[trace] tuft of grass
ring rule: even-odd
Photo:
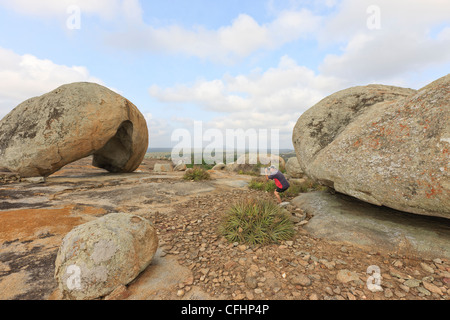
[[[291,183],[291,187],[292,186],[300,192],[298,193],[305,193],[315,191],[325,191],[329,188],[325,186],[318,183],[307,177],[305,177],[303,182],[298,183],[294,182]]]
[[[205,180],[210,180],[210,174],[204,169],[200,167],[195,167],[193,168],[187,169],[183,177],[184,180],[192,180],[196,181]]]
[[[259,176],[261,175],[261,168],[262,168],[266,167],[259,162],[256,164],[240,164],[239,166],[240,170],[239,170],[238,174],[242,175]]]
[[[276,186],[274,182],[275,181],[269,180],[267,181],[265,178],[261,177],[256,177],[258,178],[254,178],[249,182],[248,187],[251,189],[263,191],[272,192],[275,190],[276,190]]]
[[[274,202],[267,200],[261,200],[252,199],[244,201],[238,201],[231,206],[224,216],[219,227],[219,231],[228,241],[233,242],[244,243],[252,245],[266,245],[292,239],[295,233],[294,226],[287,213]]]

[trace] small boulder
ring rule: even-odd
[[[186,171],[187,169],[187,167],[185,163],[184,163],[180,160],[178,164],[174,167],[173,171]]]
[[[75,228],[64,238],[59,250],[55,264],[55,278],[64,299],[81,300],[90,300],[106,296],[119,287],[129,284],[150,264],[158,246],[158,240],[156,231],[152,224],[140,216],[122,213],[113,213]]]
[[[291,280],[291,283],[295,285],[298,285],[303,287],[307,287],[311,285],[311,281],[309,277],[307,275],[303,274],[297,274],[299,275],[295,275]]]
[[[304,173],[300,166],[297,158],[296,157],[292,157],[291,159],[290,157],[286,163],[286,171],[288,175],[292,178],[302,178],[304,174]]]
[[[29,178],[25,178],[21,179],[21,182],[25,182],[35,184],[41,184],[46,182],[46,181],[45,177],[33,177]]]
[[[215,165],[212,169],[212,170],[216,170],[218,171],[222,170],[226,168],[226,165],[223,163],[219,163]]]
[[[173,165],[170,163],[163,163],[165,164],[160,163],[156,163],[154,166],[154,167],[153,171],[158,173],[167,172],[173,172],[174,170]]]
[[[339,270],[336,276],[337,280],[341,282],[342,283],[347,283],[351,281],[358,281],[360,280],[358,275],[356,272],[350,271],[346,269],[342,269],[344,270]]]

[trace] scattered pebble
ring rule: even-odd
[[[425,271],[432,274],[434,273],[434,269],[429,265],[423,262],[421,263],[420,264],[420,265],[424,271]]]
[[[162,252],[160,258],[174,258],[192,275],[169,288],[172,297],[185,298],[194,290],[200,290],[215,298],[221,299],[252,300],[266,299],[281,300],[370,300],[401,299],[405,300],[432,299],[450,300],[450,263],[446,258],[422,259],[415,255],[407,256],[397,253],[368,250],[348,244],[343,245],[312,237],[301,225],[307,224],[311,217],[294,208],[286,207],[294,216],[301,213],[302,219],[296,224],[297,232],[294,238],[277,244],[263,246],[229,242],[218,232],[218,227],[224,212],[228,209],[231,201],[256,197],[266,197],[273,200],[273,194],[250,190],[226,190],[219,193],[206,193],[159,203],[155,202],[143,208],[136,206],[136,210],[153,222],[158,229]],[[367,285],[372,274],[367,273],[368,267],[373,265],[380,267],[381,285],[384,291],[376,292],[370,291]],[[12,265],[0,261],[0,276],[11,272]],[[119,294],[129,294],[128,289]],[[162,180],[157,183],[170,183]]]
[[[372,251],[365,251],[360,248],[329,243],[323,240],[313,238],[300,231],[294,238],[275,245],[253,246],[237,242],[231,243],[216,233],[221,215],[213,215],[209,209],[213,205],[216,213],[224,212],[229,204],[227,199],[254,195],[254,191],[238,192],[231,192],[213,198],[206,196],[193,198],[194,208],[188,203],[176,206],[176,214],[172,217],[159,215],[157,224],[170,225],[175,227],[173,232],[162,232],[161,237],[165,243],[175,243],[168,253],[178,252],[179,262],[192,270],[194,276],[191,285],[198,286],[213,296],[228,299],[296,299],[313,300],[412,299],[432,299],[435,295],[445,299],[449,297],[450,266],[448,260],[440,259],[417,262],[398,255]],[[384,291],[374,292],[369,290],[366,283],[370,276],[367,272],[368,266],[378,265],[381,273],[381,286]],[[440,285],[436,285],[433,281],[440,278]],[[439,265],[440,269],[434,266]]]

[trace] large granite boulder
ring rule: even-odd
[[[373,204],[386,206],[399,210],[413,213],[450,218],[450,176],[449,172],[450,146],[450,74],[417,91],[406,89],[379,85],[351,88],[334,94],[324,99],[301,116],[294,129],[293,140],[300,166],[308,176],[343,193]]]
[[[116,93],[100,85],[92,83],[74,83],[62,86],[51,92],[28,100],[19,105],[0,121],[0,166],[18,173],[23,177],[48,176],[57,171],[68,163],[93,155],[93,165],[115,173],[132,172],[137,169],[144,157],[148,147],[148,129],[145,119],[138,109],[128,100]]]
[[[292,157],[288,159],[286,163],[286,173],[292,178],[302,178],[304,174],[300,166],[297,158],[296,157]]]
[[[64,299],[87,300],[99,298],[107,295],[117,288],[128,284],[138,276],[151,262],[158,248],[158,240],[156,230],[153,225],[144,218],[134,215],[122,213],[113,213],[75,228],[65,237],[59,249],[55,264],[55,277],[58,282],[60,290]]]

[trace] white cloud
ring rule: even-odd
[[[0,47],[0,119],[19,104],[27,99],[44,94],[64,84],[68,83],[84,81],[102,84],[101,80],[90,75],[89,71],[86,67],[78,66],[70,66],[59,65],[49,60],[41,59],[29,54],[21,55],[9,50]]]
[[[109,35],[106,41],[109,45],[119,48],[124,48],[174,54],[179,53],[220,62],[230,63],[238,59],[246,57],[261,49],[271,50],[279,47],[286,43],[306,37],[320,25],[321,18],[312,14],[309,10],[303,9],[299,11],[282,11],[272,22],[265,24],[260,24],[253,18],[246,14],[241,14],[228,26],[224,26],[212,31],[199,25],[189,29],[174,25],[157,28],[145,24],[142,20],[136,19],[128,24],[126,30]]]
[[[149,89],[150,95],[162,102],[193,102],[210,111],[223,112],[249,111],[255,109],[263,112],[277,110],[281,110],[298,112],[304,110],[322,97],[324,93],[330,93],[341,86],[341,82],[336,78],[316,75],[314,71],[299,65],[293,59],[283,55],[277,67],[269,69],[263,73],[256,71],[246,75],[224,75],[222,79],[206,80],[200,80],[192,85],[180,85],[170,88],[164,88],[154,85]]]
[[[0,6],[2,6],[13,10],[21,14],[44,18],[57,17],[63,19],[67,19],[68,15],[68,8],[75,6],[79,7],[81,14],[96,15],[104,19],[111,19],[116,18],[120,15],[132,18],[140,17],[142,11],[138,0],[61,0],[0,0]]]
[[[279,65],[275,68],[271,68],[262,73],[256,71],[249,74],[236,76],[226,75],[220,79],[208,80],[200,80],[191,85],[179,85],[169,88],[161,88],[155,85],[149,89],[150,95],[163,103],[191,103],[201,106],[204,111],[220,112],[225,115],[214,118],[206,123],[204,127],[222,129],[273,129],[278,128],[283,137],[282,145],[289,146],[291,138],[292,130],[300,115],[324,97],[342,88],[342,83],[339,79],[315,74],[312,70],[299,65],[291,58],[285,56],[280,59]]]
[[[218,62],[225,62],[229,63],[241,58],[246,57],[260,49],[270,50],[279,47],[284,44],[309,35],[320,25],[322,19],[306,9],[279,12],[272,22],[264,24],[260,24],[252,17],[246,14],[241,14],[234,19],[231,24],[214,30],[199,26],[193,26],[189,29],[175,24],[163,27],[155,27],[144,22],[143,17],[143,10],[138,0],[43,0],[39,1],[31,0],[0,0],[0,6],[11,9],[22,14],[29,15],[46,19],[55,18],[64,21],[68,19],[71,13],[67,10],[73,6],[79,7],[81,18],[85,15],[96,15],[103,19],[120,22],[116,27],[121,31],[107,33],[105,42],[115,48],[130,50],[142,50],[154,52],[176,54],[180,53]]]
[[[171,123],[164,119],[155,118],[152,113],[142,113],[147,123],[149,134],[149,148],[160,147],[168,147],[170,141],[168,137],[170,137],[171,133],[174,129]]]
[[[219,78],[207,80],[203,79],[166,88],[154,84],[148,91],[162,103],[188,103],[200,106],[204,110],[224,114],[209,121],[208,126],[219,128],[280,128],[286,140],[299,116],[320,99],[336,91],[350,86],[374,82],[414,87],[413,79],[424,81],[423,77],[411,75],[450,64],[450,1],[446,0],[341,0],[325,0],[317,1],[291,0],[291,10],[273,10],[274,19],[267,23],[262,23],[246,13],[239,15],[227,25],[214,29],[203,26],[184,27],[177,24],[155,26],[144,22],[142,8],[138,0],[18,0],[14,1],[0,0],[0,5],[24,14],[45,18],[52,17],[67,19],[67,8],[71,5],[79,5],[82,14],[94,15],[113,21],[119,21],[114,32],[107,28],[106,42],[114,48],[168,54],[181,54],[224,63],[232,63],[263,50],[271,51],[303,38],[317,39],[319,43],[318,53],[332,48],[333,52],[323,57],[318,73],[307,67],[302,66],[287,56],[281,58],[277,66],[263,71],[257,70],[244,74],[234,75],[226,74]],[[88,68],[59,65],[30,55],[20,55],[0,48],[0,115],[27,98],[47,92],[65,82],[82,81],[99,81],[90,75]],[[162,141],[164,136],[170,135],[171,127],[170,121],[156,119],[149,115],[148,120],[152,139]],[[370,30],[366,24],[370,14],[367,10],[372,4],[380,8],[380,29]],[[268,6],[275,7],[276,1],[268,1]],[[305,4],[312,10],[305,9]]]
[[[405,79],[405,75],[412,73],[419,73],[430,67],[436,66],[450,62],[450,37],[447,35],[441,35],[439,40],[432,39],[411,33],[397,34],[387,33],[382,36],[366,34],[361,33],[353,37],[340,55],[331,54],[326,56],[320,68],[322,73],[346,79],[350,79],[354,83],[377,82],[391,84],[394,80],[399,85],[413,85]]]
[[[441,0],[422,1],[418,0],[399,0],[395,1],[379,0],[375,2],[371,0],[343,0],[338,7],[338,12],[330,18],[318,33],[318,37],[323,45],[334,44],[338,43],[342,44],[341,52],[327,55],[319,69],[322,74],[333,76],[344,79],[353,85],[377,82],[387,84],[417,87],[417,83],[409,81],[414,75],[450,62],[450,35],[449,31],[450,17],[450,2]],[[379,10],[379,28],[372,30],[368,27],[367,22],[375,12],[368,10],[369,6],[376,6]]]
[[[364,32],[368,32],[367,22],[374,14],[373,10],[367,10],[371,7],[377,7],[380,13],[379,17],[381,30],[383,30],[387,33],[400,34],[406,31],[414,33],[426,34],[432,26],[450,22],[450,2],[446,0],[432,0],[428,1],[418,0],[379,0],[375,1],[371,0],[342,0],[336,8],[336,12],[325,19],[323,28],[318,33],[319,38],[323,43],[336,42],[346,42],[355,35]]]

